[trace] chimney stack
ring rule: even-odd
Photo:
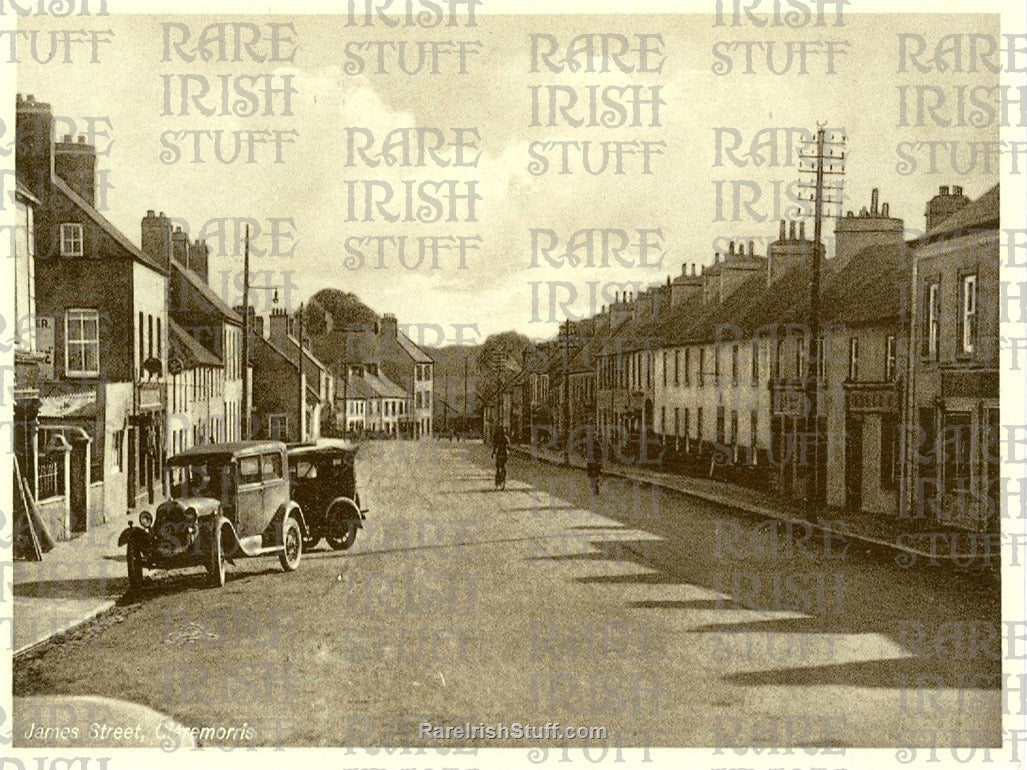
[[[799,240],[805,240],[805,221],[800,219],[799,226]]]
[[[871,214],[875,216],[878,214],[879,192],[878,188],[873,188],[871,196]]]
[[[779,226],[779,240],[786,240],[786,220],[782,219]]]
[[[796,229],[795,224],[796,224],[794,220],[789,222],[789,240],[796,240]]]

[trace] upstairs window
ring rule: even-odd
[[[886,338],[885,365],[885,380],[889,382],[895,380],[896,368],[896,336],[890,335]]]
[[[62,256],[73,257],[84,256],[84,249],[83,226],[77,223],[62,223],[60,226],[60,252]]]
[[[961,355],[973,355],[976,335],[977,302],[976,294],[977,287],[976,274],[963,275],[961,282],[960,313],[960,330],[959,334]]]
[[[67,311],[65,321],[65,368],[68,376],[99,376],[99,314],[97,310],[89,309],[73,309]]]
[[[925,286],[924,325],[924,354],[928,360],[938,361],[940,322],[940,284],[936,281],[932,281]]]
[[[851,381],[858,381],[858,368],[859,340],[855,337],[851,337],[849,341],[848,379]]]

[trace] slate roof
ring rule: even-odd
[[[417,363],[434,363],[433,359],[426,353],[409,339],[401,330],[397,334],[397,341],[402,349]]]
[[[905,244],[871,246],[854,255],[842,268],[831,275],[821,294],[822,322],[827,323],[839,323],[854,325],[898,320],[907,312],[911,277],[910,270],[912,253]]]
[[[406,398],[406,391],[384,375],[365,374],[365,378],[377,397],[398,399],[402,399]]]
[[[173,319],[168,318],[169,340],[169,353],[182,361],[185,369],[191,369],[200,366],[224,366],[222,359],[202,345],[190,335]]]
[[[929,230],[923,237],[922,241],[930,241],[950,235],[957,235],[972,230],[999,225],[1000,205],[999,185],[997,184],[975,200],[971,202]]]
[[[218,296],[202,278],[199,274],[172,260],[172,264],[176,274],[184,279],[192,288],[198,292],[209,305],[225,319],[234,323],[242,324],[242,317]]]

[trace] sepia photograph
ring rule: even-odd
[[[1027,352],[1027,134],[1027,36],[1019,3],[919,2],[903,8],[856,0],[734,0],[630,4],[488,0],[371,0],[275,5],[226,0],[175,5],[107,0],[0,0],[4,246],[3,294],[5,598],[11,645],[1,770],[280,763],[358,767],[630,766],[765,767],[1024,766],[1027,736],[1025,601],[1027,420],[1021,363]]]

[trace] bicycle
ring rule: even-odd
[[[505,490],[506,472],[506,467],[505,463],[496,462],[495,487],[498,490]]]

